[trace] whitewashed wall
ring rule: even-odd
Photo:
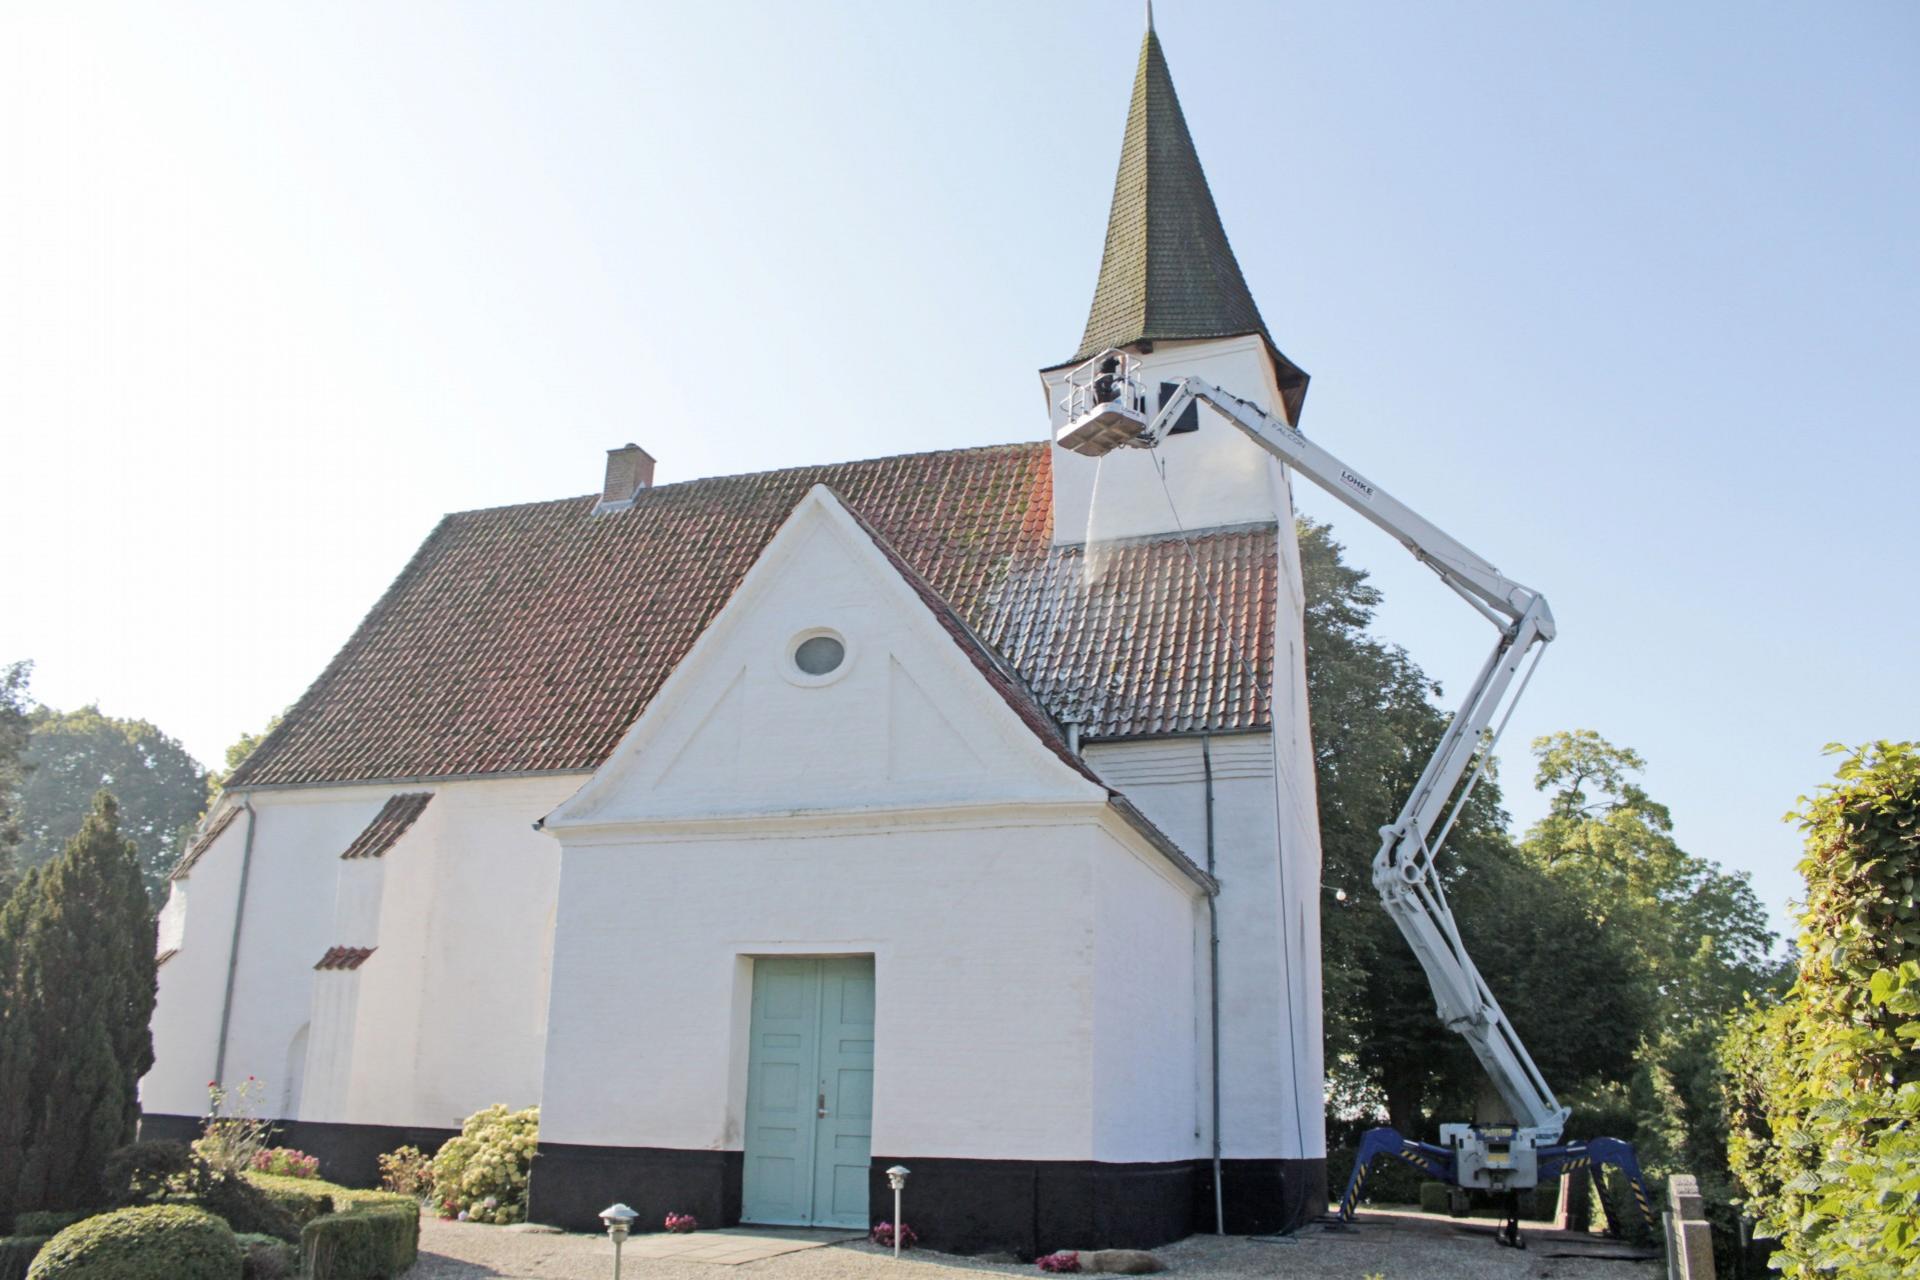
[[[1318,839],[1301,858],[1292,842],[1284,881],[1272,741],[1265,733],[1213,737],[1216,872],[1222,887],[1217,901],[1220,920],[1221,1087],[1223,1155],[1228,1158],[1316,1157],[1324,1154],[1323,1094],[1318,949],[1303,953],[1304,929],[1281,929],[1283,898],[1294,922],[1318,914],[1316,898],[1302,899],[1307,878],[1318,893]],[[1196,858],[1205,857],[1205,784],[1201,741],[1195,738],[1089,745],[1087,761]],[[1206,1074],[1205,1005],[1199,1010],[1204,1035],[1197,1067]],[[1210,1108],[1197,1121],[1210,1151]],[[1295,988],[1290,1010],[1285,983]],[[1206,999],[1203,973],[1198,998]]]
[[[1274,495],[1281,469],[1271,456],[1209,408],[1201,406],[1199,431],[1168,437],[1157,450],[1122,449],[1096,460],[1056,448],[1053,453],[1054,541],[1060,545],[1175,531],[1178,526],[1169,505],[1169,492],[1181,526],[1193,529],[1275,521]],[[1152,394],[1160,381],[1196,375],[1271,412],[1281,402],[1262,339],[1249,337],[1199,342],[1163,342],[1138,359],[1142,379]],[[1041,375],[1048,404],[1049,439],[1065,420],[1061,404],[1067,369]],[[1162,486],[1155,464],[1166,464],[1166,488]]]
[[[1104,793],[1037,740],[832,496],[817,489],[792,516],[606,766],[546,824],[564,845],[542,1117],[544,1139],[587,1144],[722,1149],[741,1145],[752,956],[873,954],[877,980],[874,1151],[980,1158],[1190,1159],[1194,1038],[1193,904],[1201,889],[1115,816]],[[795,636],[829,627],[847,642],[847,662],[830,680],[795,680],[788,659]]]
[[[1097,825],[1009,814],[1005,822],[921,830],[915,823],[870,830],[822,825],[810,833],[766,831],[723,836],[566,845],[543,1107],[543,1139],[567,1143],[739,1150],[743,1133],[751,956],[873,954],[876,974],[874,1151],[980,1158],[1075,1159],[1189,1159],[1193,1022],[1191,967],[1143,970],[1113,959],[1190,951],[1191,893],[1142,865]],[[1118,935],[1121,926],[1173,922],[1173,939]],[[1135,1069],[1104,1061],[1097,1049],[1138,1059]],[[1128,1004],[1148,1007],[1143,1017],[1124,1018]]]
[[[263,791],[252,796],[259,820],[239,951],[225,1080],[259,1079],[264,1112],[278,1114],[294,1082],[290,1051],[304,1028],[308,1029],[298,1119],[446,1127],[493,1101],[530,1106],[539,1097],[550,936],[558,877],[558,850],[532,824],[580,784],[576,776],[407,786],[384,785]],[[143,1107],[159,1114],[202,1114],[214,1063],[246,823],[242,814],[174,889],[165,915],[180,952],[164,966],[155,1017],[156,1065],[142,1083]],[[340,855],[391,795],[400,790],[432,790],[436,797],[400,841],[381,858],[342,860]],[[316,973],[312,965],[333,945],[375,946],[375,955],[356,971]]]

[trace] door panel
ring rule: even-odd
[[[743,1217],[753,1221],[800,1224],[810,1222],[814,1157],[819,974],[817,960],[756,960],[749,1053],[746,1149],[743,1171]]]
[[[866,957],[822,960],[820,1049],[822,1086],[826,1099],[826,1115],[820,1119],[815,1151],[814,1215],[820,1225],[862,1227],[868,1224],[867,1182],[870,1159],[873,1082],[874,981],[872,961]]]
[[[822,959],[765,959],[756,961],[750,1038],[743,1218],[753,1222],[862,1228],[868,1225],[867,1183],[871,1138],[874,998],[873,962],[869,957]]]

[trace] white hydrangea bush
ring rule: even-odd
[[[503,1225],[526,1220],[529,1173],[538,1142],[538,1107],[513,1112],[500,1103],[471,1115],[465,1122],[460,1136],[448,1141],[433,1159],[435,1201],[441,1217]]]

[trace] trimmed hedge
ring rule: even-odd
[[[352,1194],[345,1189],[316,1179],[299,1179],[277,1175],[249,1173],[242,1176],[275,1205],[289,1214],[300,1229],[317,1218],[336,1211],[336,1197]]]
[[[12,1234],[16,1236],[36,1236],[51,1237],[68,1227],[95,1215],[102,1210],[95,1209],[74,1211],[32,1211],[19,1214],[15,1219]]]
[[[418,1257],[419,1206],[409,1198],[406,1207],[391,1204],[328,1215],[309,1222],[302,1232],[301,1253],[309,1280],[389,1280],[408,1269]]]
[[[40,1251],[27,1273],[29,1280],[242,1280],[241,1250],[226,1222],[203,1210],[182,1205],[159,1205],[119,1210],[87,1219],[60,1232]]]
[[[51,1237],[37,1235],[21,1236],[0,1237],[0,1280],[24,1280],[34,1259]]]
[[[244,1234],[236,1237],[243,1251],[243,1280],[290,1280],[299,1273],[299,1248],[268,1235]]]

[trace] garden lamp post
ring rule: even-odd
[[[631,1224],[638,1216],[635,1210],[623,1203],[618,1202],[599,1213],[614,1247],[614,1280],[619,1280],[621,1269],[621,1251],[623,1243],[630,1233]]]
[[[899,1259],[904,1228],[902,1221],[902,1196],[910,1171],[906,1166],[896,1164],[885,1171],[894,1196],[893,1237],[893,1248],[895,1260]]]

